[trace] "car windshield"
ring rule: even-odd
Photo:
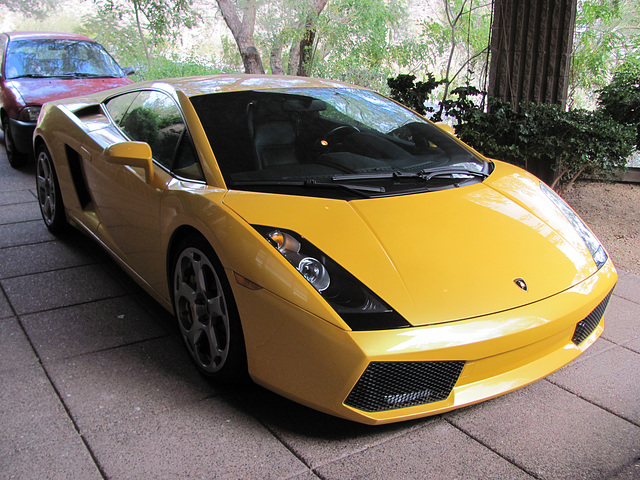
[[[11,41],[8,48],[5,69],[5,75],[7,79],[23,78],[28,77],[36,78],[49,77],[75,78],[94,77],[124,77],[124,72],[115,61],[104,49],[99,43],[89,41],[65,39],[31,39]]]
[[[393,195],[455,187],[482,181],[489,173],[490,165],[477,157],[451,136],[413,112],[374,92],[355,88],[290,88],[277,90],[262,90],[222,93],[195,96],[191,99],[205,130],[228,187],[232,189],[341,198]]]

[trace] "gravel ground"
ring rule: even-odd
[[[640,185],[636,184],[593,182],[577,182],[569,191],[564,194],[564,198],[587,223],[607,249],[616,267],[620,270],[640,275]]]

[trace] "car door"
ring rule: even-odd
[[[100,217],[99,234],[118,256],[149,284],[153,287],[163,275],[165,263],[161,250],[160,209],[162,199],[175,179],[174,170],[189,178],[190,171],[197,178],[201,173],[180,110],[172,98],[164,92],[150,90],[131,93],[110,99],[105,105],[113,120],[128,139],[148,143],[151,147],[153,158],[153,180],[148,181],[144,171],[135,167],[110,163],[100,156],[92,160],[93,176],[87,179]]]

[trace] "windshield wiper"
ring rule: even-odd
[[[22,78],[49,78],[50,76],[51,75],[35,74],[22,74],[6,79],[10,80]]]
[[[77,78],[119,78],[117,75],[113,74],[108,74],[88,73],[76,73],[72,75],[76,77]]]
[[[384,193],[386,188],[378,186],[354,185],[339,183],[321,182],[314,180],[306,180],[304,181],[242,181],[233,183],[231,187],[242,186],[291,186],[307,188],[319,188],[342,189],[362,197],[366,198],[370,197],[369,193]]]
[[[335,181],[350,180],[368,180],[394,178],[402,179],[403,178],[417,178],[428,182],[433,178],[443,176],[460,175],[487,178],[488,173],[456,167],[440,167],[442,168],[425,169],[415,172],[400,171],[384,172],[374,172],[358,174],[350,174],[336,175],[331,178]]]
[[[112,75],[108,76],[100,74],[82,73],[62,73],[60,74],[46,74],[48,75],[40,74],[25,74],[14,77],[11,79],[26,78],[58,78],[65,79],[88,78],[118,78]]]
[[[426,181],[428,181],[435,177],[451,175],[464,175],[485,178],[489,177],[487,173],[479,171],[462,168],[448,167],[436,169],[426,169],[416,173],[418,176]]]

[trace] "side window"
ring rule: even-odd
[[[189,136],[181,115],[174,101],[167,95],[161,92],[153,91],[142,91],[117,97],[109,101],[107,108],[112,117],[118,125],[130,139],[148,143],[151,147],[154,160],[167,169],[182,177],[197,180],[205,179],[193,150]]]

